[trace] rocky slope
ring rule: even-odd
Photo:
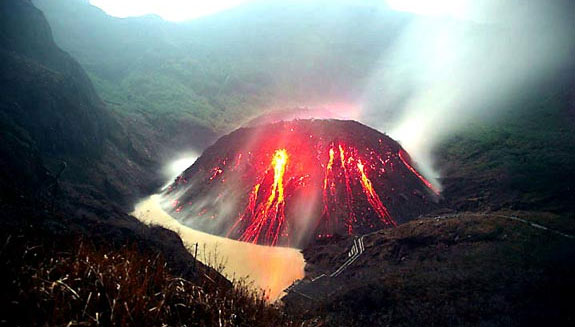
[[[378,229],[392,227],[438,208],[439,195],[435,187],[419,174],[406,151],[396,142],[387,136],[355,121],[326,120],[296,120],[237,130],[221,138],[204,152],[197,161],[177,178],[164,195],[165,208],[175,217],[199,230],[259,244],[303,247],[310,241],[325,239],[345,235],[357,235]]]

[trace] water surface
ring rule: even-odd
[[[214,263],[214,254],[220,262],[224,263],[223,273],[229,279],[246,277],[253,282],[255,287],[265,290],[269,296],[270,300],[274,300],[281,296],[283,291],[297,279],[303,278],[305,261],[301,252],[297,249],[282,247],[273,247],[251,244],[209,234],[195,230],[182,224],[164,211],[160,205],[160,195],[154,195],[137,203],[132,215],[147,224],[159,225],[174,231],[179,234],[189,251],[193,254],[198,242],[198,259],[207,264]]]

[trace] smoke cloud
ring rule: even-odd
[[[438,173],[433,170],[432,150],[449,136],[469,126],[470,122],[480,119],[496,119],[499,112],[506,107],[506,102],[519,94],[530,94],[528,88],[563,68],[573,57],[573,15],[575,4],[563,1],[455,1],[457,10],[438,11],[426,5],[427,11],[418,12],[417,1],[388,1],[392,9],[395,2],[403,5],[394,9],[416,12],[416,16],[380,61],[378,70],[373,73],[362,100],[364,109],[361,121],[386,132],[401,143],[418,163],[423,173],[437,184]]]

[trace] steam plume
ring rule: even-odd
[[[431,153],[435,146],[449,136],[461,130],[477,119],[494,119],[509,99],[529,92],[527,88],[562,69],[573,57],[573,13],[575,9],[573,3],[557,1],[458,1],[460,11],[443,15],[417,16],[403,32],[398,40],[381,60],[378,71],[374,73],[363,97],[364,111],[362,121],[388,133],[405,147],[419,164],[424,174],[430,178],[439,176],[433,169]]]

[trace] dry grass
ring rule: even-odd
[[[296,290],[315,298],[313,302],[293,292],[284,299],[290,312],[305,317],[324,319],[326,326],[506,326],[575,326],[575,301],[572,295],[575,291],[575,241],[519,222],[496,217],[501,213],[487,214],[463,213],[454,217],[438,219],[430,218],[412,221],[395,228],[380,231],[364,237],[365,252],[336,279],[325,278],[313,283],[301,284]],[[334,244],[316,246],[305,251],[308,274],[314,276],[333,271],[333,267],[345,261],[351,241],[347,239]],[[511,215],[533,219],[520,212],[512,212]],[[551,220],[543,215],[538,221]]]
[[[8,276],[2,278],[7,290],[2,296],[2,308],[7,311],[0,318],[1,322],[8,325],[93,326],[102,325],[133,326],[289,326],[294,324],[279,308],[266,302],[265,294],[252,289],[242,281],[236,281],[234,287],[207,287],[206,282],[211,278],[202,272],[193,281],[172,275],[161,255],[150,250],[144,250],[134,245],[117,249],[95,244],[85,239],[67,242],[51,242],[35,243],[25,236],[5,235],[1,240],[0,260],[9,265]]]

